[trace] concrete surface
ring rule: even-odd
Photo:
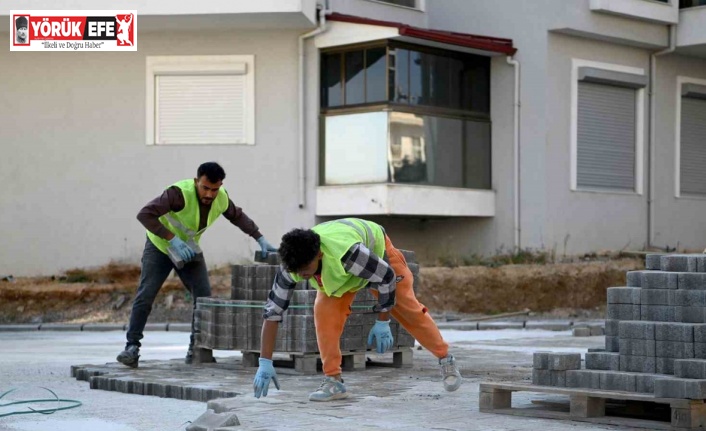
[[[321,376],[296,376],[287,369],[279,369],[281,391],[271,387],[268,397],[257,400],[251,395],[255,368],[236,370],[228,379],[234,391],[241,393],[242,408],[236,411],[243,430],[403,429],[408,430],[589,430],[618,428],[582,423],[488,414],[478,412],[478,384],[483,381],[530,381],[533,352],[537,350],[570,353],[585,353],[588,348],[603,347],[603,336],[572,338],[570,331],[512,330],[465,331],[442,330],[461,367],[465,382],[459,391],[450,394],[443,390],[435,358],[424,350],[414,350],[414,367],[402,369],[379,367],[347,373],[344,377],[352,396],[346,400],[330,403],[309,403],[306,396],[318,386]],[[89,389],[88,383],[70,378],[70,365],[113,363],[124,342],[124,332],[0,332],[3,351],[0,360],[0,394],[14,387],[20,389],[0,400],[0,406],[7,400],[46,398],[48,394],[39,386],[49,388],[62,398],[83,401],[82,407],[47,415],[17,415],[0,418],[0,431],[92,430],[117,431],[171,431],[182,430],[206,411],[206,403],[126,394]],[[147,332],[142,351],[142,363],[146,370],[150,363],[184,357],[189,333]],[[204,381],[214,377],[218,365],[192,368],[191,373],[202,373]],[[526,405],[542,396],[519,393],[513,397],[513,405]],[[214,355],[225,363],[239,361],[239,352],[215,351]],[[10,408],[27,409],[23,407],[0,407],[0,414],[8,413]]]

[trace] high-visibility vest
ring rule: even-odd
[[[355,218],[346,218],[323,223],[311,228],[320,236],[322,257],[321,286],[313,276],[309,281],[310,285],[316,289],[322,291],[328,296],[340,297],[349,292],[354,292],[363,288],[368,284],[368,280],[346,273],[341,260],[346,253],[354,244],[362,243],[380,258],[384,257],[385,247],[385,233],[381,226],[373,222]],[[296,281],[302,281],[301,277],[296,274],[291,273],[292,278]]]
[[[198,231],[200,220],[200,208],[198,196],[194,179],[185,179],[172,185],[179,188],[183,194],[185,206],[181,211],[175,212],[171,211],[159,218],[160,222],[171,232],[186,242],[192,239],[198,244],[199,239],[205,230],[222,214],[227,210],[229,203],[228,195],[224,188],[220,188],[216,198],[212,201],[210,210],[208,215],[206,227]],[[158,236],[147,230],[147,236],[156,247],[166,255],[169,241]]]

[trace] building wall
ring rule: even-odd
[[[0,92],[8,103],[0,103],[0,140],[4,157],[0,157],[0,181],[6,186],[0,196],[0,230],[4,240],[0,252],[0,274],[53,274],[69,268],[102,265],[112,260],[138,263],[145,240],[144,229],[135,217],[140,208],[174,181],[195,176],[199,163],[214,160],[222,164],[228,174],[224,184],[234,202],[256,221],[264,235],[274,244],[291,225],[309,225],[313,219],[312,209],[298,209],[296,184],[297,52],[297,31],[251,31],[243,32],[204,32],[140,33],[140,51],[129,53],[3,52],[0,56]],[[149,55],[194,55],[255,54],[256,82],[256,146],[145,146],[145,57]],[[202,243],[209,265],[234,263],[252,259],[257,243],[222,219],[204,235]],[[0,44],[8,45],[8,33],[0,33]]]
[[[702,251],[706,245],[706,220],[702,216],[706,211],[706,199],[695,197],[675,197],[675,184],[678,180],[675,168],[676,148],[675,135],[678,122],[677,113],[677,96],[680,92],[677,86],[677,76],[706,80],[706,59],[671,54],[657,58],[657,85],[655,93],[657,108],[656,112],[655,165],[654,223],[653,243],[657,246]]]

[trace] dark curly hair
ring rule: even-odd
[[[319,235],[310,229],[299,229],[298,228],[290,231],[284,235],[278,251],[283,265],[287,271],[295,272],[313,261],[319,252],[321,243]]]
[[[203,177],[201,176],[206,176],[209,182],[216,183],[225,179],[226,175],[224,170],[218,163],[214,162],[207,162],[200,165],[197,170],[197,179]]]

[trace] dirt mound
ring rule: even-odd
[[[516,311],[528,308],[536,312],[546,312],[556,309],[590,309],[605,306],[606,300],[606,288],[614,286],[625,286],[626,271],[644,269],[642,259],[620,259],[606,262],[567,263],[538,265],[509,265],[492,268],[476,266],[449,268],[421,268],[422,283],[417,296],[432,310],[441,310],[465,313],[478,313],[491,314]]]
[[[626,271],[644,268],[640,259],[618,259],[618,260],[555,264],[507,265],[497,267],[475,266],[448,268],[439,267],[421,268],[422,283],[417,292],[417,297],[435,313],[491,314],[529,309],[535,312],[573,313],[577,310],[587,310],[605,306],[607,287],[624,285]],[[11,281],[0,281],[0,323],[44,323],[55,322],[78,323],[98,322],[125,323],[129,320],[131,302],[134,297],[140,274],[140,267],[112,263],[103,267],[91,269],[72,269],[59,276],[50,277],[16,278]],[[156,298],[150,318],[152,322],[191,322],[192,300],[179,279],[173,275],[167,281]],[[230,266],[212,269],[209,273],[214,297],[230,298]]]

